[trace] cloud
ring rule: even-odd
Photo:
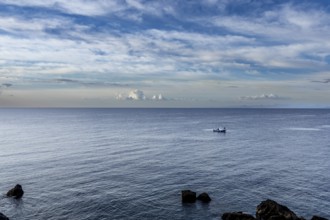
[[[122,19],[126,19],[131,20],[132,18],[136,18],[132,20],[141,21],[141,15],[144,14],[160,17],[164,14],[169,14],[174,13],[175,10],[171,3],[155,2],[151,1],[131,0],[121,1],[123,0],[76,0],[72,1],[60,0],[53,0],[43,1],[33,0],[29,1],[19,0],[2,0],[0,3],[6,4],[12,6],[14,5],[20,7],[34,7],[47,9],[64,13],[72,15],[80,15],[93,17],[102,16],[117,16]]]
[[[5,89],[6,90],[8,88],[13,86],[13,84],[9,83],[4,83],[0,84],[0,94],[1,96]]]
[[[123,94],[121,93],[116,95],[116,99],[119,100],[133,100],[138,101],[147,100],[147,98],[142,90],[135,89],[135,90],[130,91],[128,95]]]
[[[53,83],[68,84],[72,84],[84,86],[89,87],[126,87],[130,85],[126,84],[113,82],[95,81],[86,80],[81,80],[62,78],[58,78],[60,79],[54,79],[49,81],[49,83]]]
[[[326,79],[322,80],[314,80],[310,82],[322,83],[326,83],[324,84],[329,83],[330,83],[330,79]]]
[[[320,66],[325,65],[324,59],[329,53],[330,46],[324,31],[330,28],[330,14],[310,4],[310,8],[303,3],[299,6],[290,3],[286,3],[262,10],[254,10],[249,14],[243,13],[240,15],[222,15],[214,16],[211,20],[208,16],[199,18],[201,23],[207,24],[216,28],[225,28],[231,35],[235,35],[255,38],[258,44],[245,44],[225,50],[228,57],[242,61],[254,65],[262,66],[266,68],[291,68],[296,70],[304,66],[308,68],[320,68]]]
[[[128,96],[127,99],[130,100],[146,100],[146,96],[145,96],[143,91],[141,90],[136,90],[138,89],[131,91]]]
[[[273,94],[261,94],[263,95],[247,96],[241,96],[240,99],[243,100],[274,100],[279,99],[281,98],[277,95]]]
[[[52,80],[53,82],[58,83],[81,83],[81,82],[77,80],[67,79],[56,79]]]
[[[60,0],[41,1],[37,0],[0,0],[0,38],[1,46],[0,63],[1,67],[0,72],[1,77],[10,77],[16,88],[73,88],[78,90],[82,87],[94,88],[105,87],[114,94],[119,87],[142,88],[146,92],[138,90],[118,95],[119,100],[167,100],[156,91],[167,91],[169,96],[175,97],[182,94],[183,89],[180,85],[185,84],[185,93],[183,98],[205,100],[215,99],[217,86],[209,87],[203,82],[228,82],[238,86],[231,90],[229,96],[237,99],[246,87],[246,82],[256,89],[245,90],[249,94],[262,94],[264,90],[276,93],[293,94],[289,91],[276,90],[271,87],[258,87],[262,81],[267,81],[272,85],[278,83],[282,85],[289,81],[299,82],[299,88],[307,85],[314,90],[318,83],[330,83],[328,74],[317,75],[328,70],[330,65],[330,44],[328,39],[330,27],[330,13],[325,7],[321,7],[324,1],[285,1],[218,0],[184,1],[168,0],[164,1],[130,0],[76,0],[72,1]],[[253,96],[242,96],[242,100],[253,100],[280,99],[275,95],[266,94]],[[0,85],[2,89],[10,88],[4,85]],[[299,93],[294,94],[299,99]]]
[[[330,50],[330,46],[325,36],[324,31],[327,26],[328,15],[324,12],[315,9],[304,12],[290,5],[279,7],[279,12],[274,9],[262,13],[260,18],[225,14],[214,16],[208,14],[198,17],[194,13],[190,22],[196,24],[205,24],[206,31],[188,30],[170,27],[165,28],[160,24],[145,27],[144,23],[123,25],[120,20],[111,17],[113,22],[105,24],[102,16],[98,17],[92,14],[105,13],[105,9],[111,14],[110,6],[115,6],[120,12],[126,14],[131,9],[145,13],[166,6],[174,10],[174,2],[162,3],[151,3],[135,0],[131,0],[124,3],[117,1],[110,3],[101,0],[91,1],[52,1],[45,3],[34,1],[14,1],[8,0],[3,2],[20,6],[34,6],[51,8],[55,6],[57,10],[73,11],[75,9],[95,17],[78,22],[78,17],[64,16],[60,14],[52,13],[47,17],[38,16],[32,19],[27,20],[16,14],[0,18],[0,26],[10,35],[4,36],[0,35],[0,41],[3,42],[2,58],[9,63],[8,68],[1,71],[23,74],[78,74],[100,73],[110,78],[119,73],[122,78],[137,76],[135,80],[143,80],[151,76],[155,76],[170,80],[180,78],[191,80],[210,77],[224,79],[236,78],[235,71],[248,74],[265,72],[264,69],[286,69],[286,75],[314,68],[327,68],[328,66],[324,59]],[[301,24],[300,30],[296,30],[289,25],[295,25],[294,18],[308,20],[318,15],[323,18],[311,24]],[[204,0],[205,5],[211,5],[217,2],[212,0]],[[88,13],[83,7],[93,5]],[[15,63],[9,64],[15,60],[20,60],[20,67]],[[268,77],[264,74],[255,74],[255,77]],[[208,28],[216,30],[214,33],[208,32]],[[226,6],[230,1],[220,1]],[[227,30],[222,33],[218,33],[219,29]],[[136,27],[125,31],[125,27]],[[190,73],[189,79],[185,74]],[[231,73],[225,75],[221,73]]]
[[[154,95],[152,96],[152,100],[158,101],[162,101],[167,100],[165,97],[164,98],[162,94],[157,94],[159,95]]]
[[[130,91],[128,95],[126,95],[121,93],[116,95],[116,99],[119,100],[127,100],[144,101],[142,100],[151,101],[163,101],[167,100],[162,94],[154,95],[150,98],[147,97],[142,90],[135,89],[135,90]]]
[[[115,96],[116,100],[126,100],[126,97],[122,94],[120,93]]]
[[[323,10],[313,7],[302,4],[299,6],[293,5],[292,3],[288,2],[289,3],[276,5],[270,8],[262,10],[253,10],[250,12],[255,14],[248,14],[224,16],[222,15],[209,20],[208,23],[219,27],[225,28],[234,33],[239,33],[248,36],[254,35],[267,37],[278,42],[285,40],[300,41],[310,39],[312,36],[325,40],[326,36],[320,35],[325,28],[329,27],[329,15]]]
[[[13,84],[9,83],[3,83],[2,86],[3,87],[7,88],[13,86]],[[1,87],[1,86],[0,85],[0,87]]]
[[[104,56],[108,54],[108,53],[100,49],[91,49],[89,50],[95,54],[95,55]]]
[[[57,10],[65,13],[81,15],[92,16],[97,16],[109,14],[109,13],[119,11],[123,9],[123,4],[116,0],[106,1],[108,0],[76,0],[72,1],[60,0],[51,0],[45,1],[31,0],[27,1],[21,0],[3,0],[0,2],[10,5],[14,5],[22,7],[33,7],[48,8],[53,10]]]

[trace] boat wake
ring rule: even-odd
[[[282,129],[284,130],[299,131],[319,131],[322,129],[318,128],[313,128],[299,127],[289,127],[287,128]]]

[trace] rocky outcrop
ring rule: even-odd
[[[0,220],[9,220],[9,218],[4,215],[5,214],[0,213]]]
[[[256,211],[256,218],[252,215],[246,213],[240,212],[227,212],[222,215],[222,220],[306,220],[302,217],[299,217],[292,211],[287,207],[276,202],[272,200],[268,199],[268,200],[263,201],[257,206]],[[182,190],[182,203],[194,203],[198,200],[204,203],[207,203],[211,201],[210,196],[204,192],[196,197],[196,192],[189,190]],[[311,220],[328,220],[328,219],[318,216],[314,215]]]
[[[328,219],[318,216],[314,215],[311,220],[328,220]]]
[[[200,194],[197,198],[197,200],[199,200],[203,202],[204,203],[209,203],[211,200],[210,196],[206,193],[204,192]]]
[[[24,192],[21,185],[19,184],[18,183],[15,187],[8,191],[6,195],[9,197],[14,197],[15,199],[19,199],[23,196]]]
[[[268,199],[268,200],[263,201],[257,206],[256,211],[256,218],[254,218],[254,216],[241,212],[237,212],[225,213],[222,215],[222,220],[306,220],[302,217],[299,217],[292,211],[287,207],[276,202],[272,200]],[[328,219],[318,216],[313,216],[311,220],[328,220]]]
[[[268,200],[262,202],[257,206],[256,213],[256,219],[259,220],[299,220],[302,218],[297,217],[297,215],[287,207],[279,204],[276,202],[272,200],[268,199]]]
[[[224,213],[222,216],[222,220],[255,220],[254,216],[247,214],[246,214],[242,212],[232,212],[230,213]]]
[[[195,203],[196,201],[196,192],[194,192],[190,190],[183,190],[182,193],[182,202],[185,203]]]

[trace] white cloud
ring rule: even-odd
[[[59,6],[59,7],[64,9],[64,10],[70,12],[68,13],[78,14],[91,16],[104,15],[119,11],[124,10],[124,8],[122,4],[121,4],[117,1],[98,0],[80,1],[64,1],[66,0],[60,1]]]
[[[130,100],[146,100],[146,96],[145,96],[143,91],[141,90],[136,89],[136,90],[131,91],[128,96],[127,99]]]
[[[292,6],[287,4],[282,9],[279,13],[277,18],[283,23],[287,25],[291,25],[297,27],[301,30],[306,30],[322,28],[325,24],[327,26],[329,19],[329,15],[324,13],[325,12],[313,9],[311,9],[293,8]]]
[[[69,1],[65,0],[49,0],[45,1],[35,0],[31,0],[27,1],[23,0],[1,0],[0,3],[4,3],[13,5],[22,6],[37,7],[41,7],[55,9],[68,13],[91,16],[103,15],[108,14],[112,12],[116,12],[124,9],[123,4],[119,1],[113,0],[109,1],[105,0],[73,0]]]
[[[118,100],[124,100],[127,98],[123,96],[125,95],[122,94],[120,93],[118,94],[114,97]]]
[[[157,94],[159,95],[154,95],[152,96],[152,100],[161,101],[166,100],[166,98],[161,94]]]
[[[10,61],[15,59],[28,63],[24,66],[12,68],[14,72],[24,72],[24,67],[30,72],[40,72],[39,68],[32,69],[28,67],[31,61],[38,67],[40,60],[47,60],[42,66],[44,74],[57,72],[61,74],[84,73],[96,72],[110,75],[120,73],[123,77],[134,75],[146,76],[157,74],[163,78],[173,79],[189,72],[192,77],[208,77],[225,72],[229,72],[233,69],[246,71],[247,68],[250,74],[261,70],[252,69],[251,65],[268,68],[290,68],[294,69],[326,66],[323,58],[330,54],[330,44],[325,37],[324,30],[320,35],[320,28],[323,27],[327,16],[323,14],[319,24],[307,25],[308,33],[304,33],[291,27],[288,20],[307,16],[308,14],[290,7],[284,7],[280,12],[273,11],[266,13],[261,19],[230,16],[223,16],[211,20],[215,25],[227,28],[237,34],[218,35],[175,30],[169,31],[155,29],[132,33],[125,33],[91,32],[87,31],[91,27],[76,24],[68,18],[51,18],[35,19],[28,21],[14,17],[0,18],[0,24],[7,32],[26,36],[25,40],[18,38],[1,36],[1,59]],[[94,4],[104,8],[110,7],[106,1],[52,1],[45,3],[38,1],[12,1],[8,0],[3,2],[21,5],[48,7],[60,4],[62,8],[70,8],[74,9],[76,5],[86,3],[86,7],[90,4]],[[145,6],[140,1],[130,0],[129,5],[142,11],[149,7],[159,8],[159,5],[149,3]],[[45,32],[48,28],[66,27],[64,38]],[[267,45],[252,35],[265,36],[269,39],[282,42],[272,45]],[[281,21],[285,26],[271,21],[280,19],[282,14],[286,14],[286,18]],[[101,49],[105,54],[101,57],[91,52]],[[286,38],[297,38],[296,42],[285,42]],[[235,77],[231,74],[227,74],[226,78]],[[311,61],[310,54],[317,59]],[[317,34],[318,37],[314,38],[311,33]],[[58,63],[61,67],[55,67],[54,63]],[[315,10],[313,17],[318,14]],[[7,72],[12,70],[10,66]],[[216,1],[207,1],[211,3]]]
[[[140,20],[141,13],[150,14],[154,16],[161,16],[164,14],[174,14],[175,9],[169,4],[165,4],[161,2],[152,1],[148,2],[142,2],[138,0],[128,0],[124,1],[120,0],[69,0],[71,1],[63,0],[49,0],[45,1],[33,0],[26,1],[22,0],[0,0],[0,3],[2,3],[20,6],[37,7],[41,7],[54,9],[59,11],[71,14],[79,15],[92,16],[117,15],[124,19],[129,19]],[[131,9],[137,10],[132,12]],[[127,11],[131,11],[128,14]]]
[[[278,95],[274,94],[270,93],[272,94],[266,94],[251,96],[241,96],[240,99],[243,100],[269,100],[280,99],[280,97]]]
[[[126,0],[126,2],[130,7],[135,8],[140,10],[144,10],[145,6],[146,5],[142,4],[139,0]]]
[[[121,93],[117,94],[115,98],[118,100],[135,100],[140,101],[144,100],[151,101],[163,101],[167,100],[162,94],[154,95],[151,98],[146,96],[144,92],[144,91],[136,89],[131,91],[130,91],[128,95],[126,95]]]
[[[221,16],[206,20],[201,20],[201,22],[205,22],[214,25],[218,27],[225,28],[235,33],[238,33],[249,36],[253,35],[266,37],[276,42],[291,42],[311,41],[316,42],[320,40],[325,41],[328,39],[323,32],[329,28],[329,22],[330,16],[324,12],[325,11],[306,8],[302,9],[303,8],[294,7],[289,3],[287,4],[283,4],[282,7],[273,9],[265,12],[256,17],[232,16]]]
[[[16,37],[20,35],[20,38],[34,38],[38,37],[38,38],[47,36],[46,30],[58,28],[67,28],[67,30],[73,29],[73,30],[77,31],[79,26],[82,27],[81,25],[77,25],[73,23],[70,19],[62,18],[56,17],[58,18],[49,18],[45,19],[39,18],[31,19],[27,20],[19,17],[8,17],[2,16],[0,19],[0,28],[10,34],[16,35]]]

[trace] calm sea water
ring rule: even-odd
[[[264,199],[272,199],[287,206],[297,214],[308,219],[313,215],[319,215],[330,219],[330,110],[246,109],[0,109],[0,211],[12,219],[80,219],[219,219],[222,213],[232,211],[243,211],[254,215],[256,206]],[[210,204],[204,205],[199,203],[188,205],[181,204],[181,193],[182,189],[190,189],[199,193],[206,191],[213,200]],[[18,201],[5,197],[5,193],[17,183],[21,183],[25,192],[23,199]],[[211,129],[224,126],[228,129],[226,134],[213,133]]]

